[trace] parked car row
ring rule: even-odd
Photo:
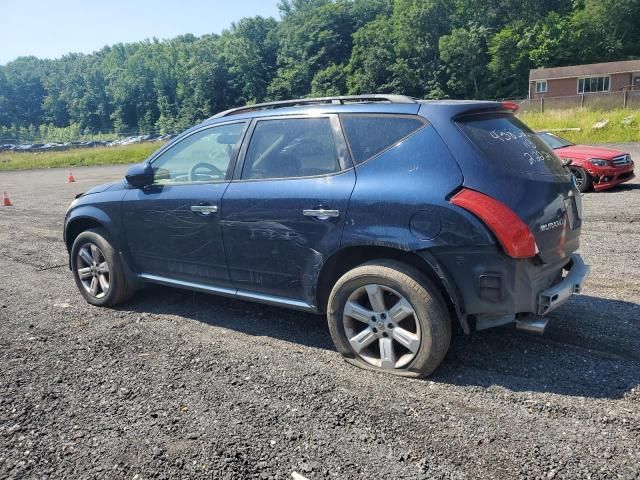
[[[159,135],[148,134],[144,135],[131,136],[120,139],[115,140],[108,142],[106,146],[113,146],[128,145],[138,143],[148,142],[163,141],[168,141],[174,138],[177,135],[171,134]]]
[[[27,152],[50,151],[64,150],[74,148],[83,148],[99,146],[104,146],[109,142],[101,141],[75,141],[73,142],[55,142],[43,144],[41,143],[35,143],[31,144],[27,143],[15,145],[16,144],[5,144],[0,146],[0,151]]]
[[[148,134],[144,135],[131,136],[113,140],[100,140],[82,141],[42,143],[33,143],[15,144],[9,143],[0,145],[0,151],[25,152],[58,151],[76,148],[108,147],[126,145],[145,142],[159,142],[168,141],[176,136],[172,134],[158,135]]]

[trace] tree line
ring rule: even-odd
[[[279,5],[281,18],[246,17],[221,33],[201,36],[185,35],[163,41],[155,40],[108,46],[92,54],[69,54],[54,60],[22,57],[0,67],[0,127],[17,129],[31,126],[74,127],[96,132],[123,131],[178,131],[226,108],[249,103],[308,96],[371,93],[401,93],[421,98],[511,98],[527,95],[528,71],[533,68],[640,58],[640,0],[283,0]]]

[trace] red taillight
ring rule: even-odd
[[[500,202],[482,193],[468,189],[463,189],[451,198],[450,202],[469,211],[481,219],[495,235],[507,254],[514,258],[527,258],[535,256],[538,252],[534,236],[526,224],[510,209]]]
[[[501,104],[503,108],[510,110],[513,112],[515,112],[519,109],[519,105],[513,102],[503,101]]]

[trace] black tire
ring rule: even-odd
[[[445,303],[438,289],[418,270],[404,263],[394,261],[380,260],[366,263],[348,272],[337,281],[329,296],[327,312],[328,324],[333,341],[337,349],[349,363],[360,367],[407,377],[426,377],[438,367],[448,352],[451,336],[451,320]],[[399,365],[400,360],[392,367],[384,367],[372,363],[372,358],[357,352],[352,346],[348,338],[347,331],[354,321],[344,314],[347,301],[351,298],[351,302],[366,285],[370,286],[375,285],[381,287],[387,296],[384,302],[387,314],[393,310],[388,304],[398,293],[408,302],[413,310],[412,317],[407,317],[419,334],[419,346],[414,354],[407,349],[404,358],[412,358],[404,365]],[[385,327],[385,332],[379,331],[375,333],[394,338],[393,329]],[[375,331],[373,318],[368,326],[361,320],[355,324]],[[395,357],[404,347],[396,342],[393,348]],[[382,338],[376,337],[379,343],[377,351],[382,352]],[[364,302],[370,301],[368,290]],[[375,348],[375,338],[370,345]]]
[[[77,287],[82,295],[88,303],[98,306],[114,306],[127,301],[137,290],[129,284],[120,256],[110,243],[107,233],[102,228],[95,228],[84,231],[78,235],[74,242],[70,253],[72,270]],[[105,289],[100,288],[103,295],[97,296],[90,293],[80,277],[79,269],[85,270],[90,267],[86,261],[78,258],[81,249],[93,251],[91,245],[95,245],[101,254],[100,259],[104,259],[108,266],[107,278],[109,287]],[[84,280],[89,282],[94,280],[90,277]],[[91,274],[95,276],[96,272]]]
[[[591,189],[592,185],[592,179],[588,172],[580,167],[571,167],[570,169],[575,178],[577,187],[580,192],[583,193]]]

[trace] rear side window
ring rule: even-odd
[[[262,120],[256,124],[246,155],[242,175],[243,179],[290,178],[332,174],[341,170],[332,130],[329,118],[306,118],[302,119]]]
[[[523,123],[511,115],[488,115],[486,116],[472,116],[457,122],[462,130],[476,147],[482,152],[487,160],[502,168],[528,173],[554,175],[566,175],[567,171],[549,146]]]
[[[351,148],[354,162],[359,164],[365,161],[392,146],[424,125],[425,123],[421,118],[413,116],[379,115],[341,115],[342,126]]]

